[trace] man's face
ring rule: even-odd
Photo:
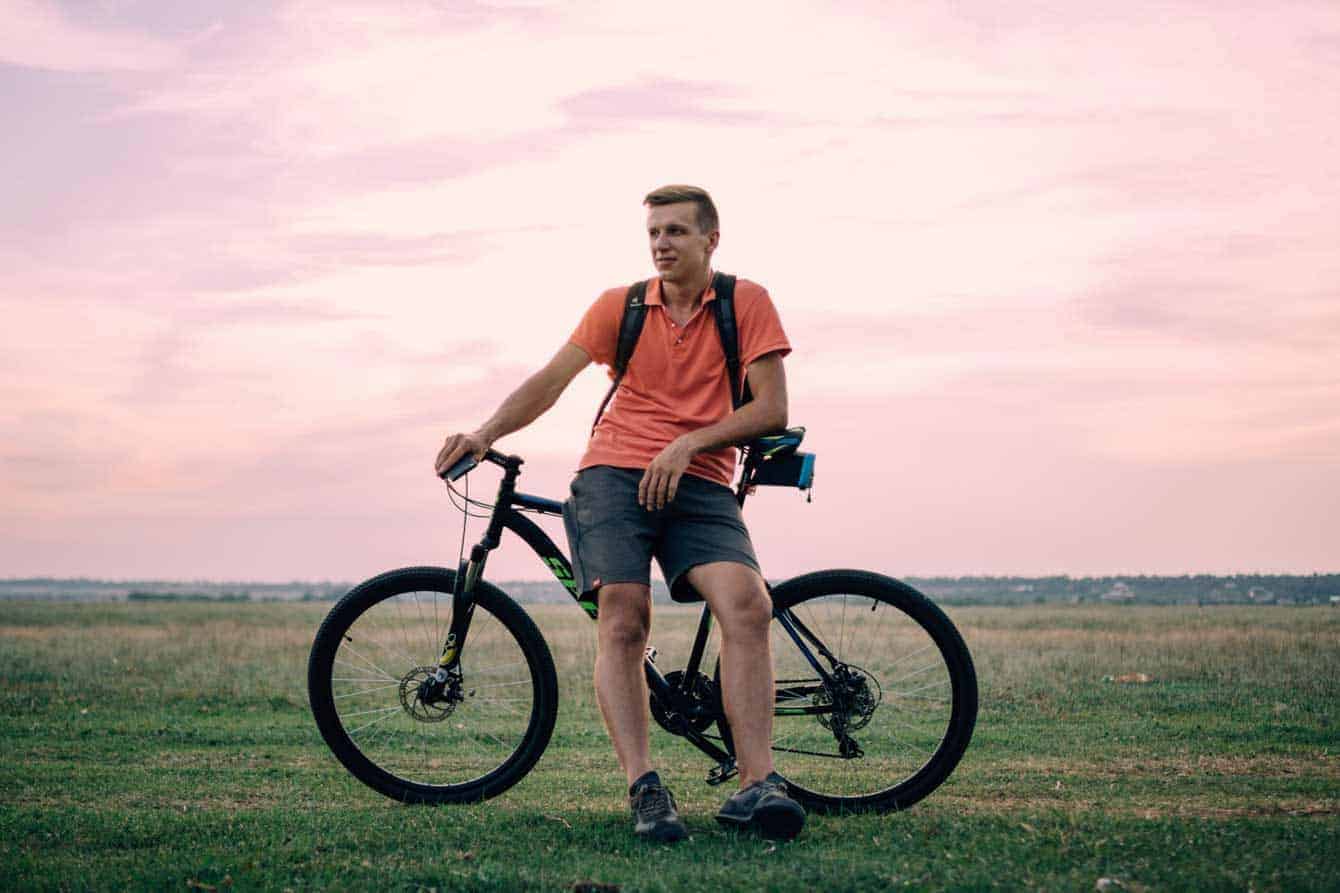
[[[699,228],[696,204],[691,201],[666,205],[652,206],[648,209],[647,229],[653,262],[662,280],[674,282],[689,282],[708,271],[711,255],[719,240],[719,232],[703,233]]]

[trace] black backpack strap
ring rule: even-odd
[[[626,372],[644,324],[646,313],[645,295],[649,281],[645,280],[633,284],[627,291],[624,310],[622,315],[613,368],[615,375],[611,385],[599,407],[592,425],[593,434],[606,407],[616,391]]]
[[[715,300],[711,302],[725,358],[733,408],[737,409],[752,398],[747,378],[742,375],[739,350],[739,340],[734,301],[735,276],[718,273],[714,277]]]

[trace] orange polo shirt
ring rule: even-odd
[[[647,311],[642,331],[623,380],[590,439],[578,470],[597,465],[644,469],[675,437],[713,424],[733,411],[724,355],[712,310],[706,304],[717,297],[710,286],[698,311],[681,327],[672,321],[663,304],[660,279],[650,280],[645,299]],[[784,357],[791,349],[767,290],[755,283],[739,277],[734,291],[742,370],[765,354],[780,351]],[[607,289],[591,306],[569,339],[596,362],[612,368],[628,286]],[[696,454],[686,472],[729,486],[737,463],[734,446]]]

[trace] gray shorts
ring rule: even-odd
[[[643,470],[600,465],[581,470],[572,481],[570,498],[564,503],[563,515],[576,579],[583,593],[592,593],[603,585],[622,582],[650,585],[650,559],[655,556],[675,601],[690,602],[703,600],[683,576],[692,567],[709,562],[728,561],[744,564],[758,571],[759,565],[732,489],[688,473],[681,477],[674,499],[661,510],[650,511],[637,504],[637,491]]]

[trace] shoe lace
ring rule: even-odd
[[[648,786],[638,790],[635,795],[635,808],[640,818],[652,818],[666,813],[672,808],[670,794],[664,786]]]

